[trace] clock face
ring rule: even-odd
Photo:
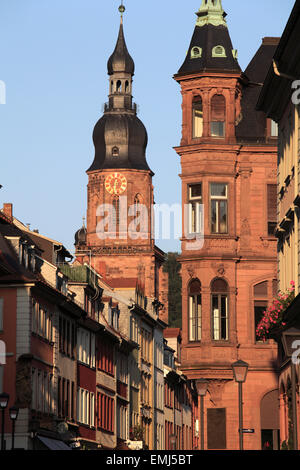
[[[126,189],[127,187],[127,181],[125,176],[118,172],[115,172],[108,175],[105,180],[105,187],[108,193],[118,195],[122,194]]]

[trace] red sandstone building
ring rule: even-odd
[[[243,74],[237,61],[237,51],[233,49],[221,1],[203,1],[197,16],[197,22],[185,61],[174,78],[181,85],[182,101],[182,136],[180,145],[175,149],[181,159],[182,205],[188,205],[189,220],[183,231],[181,262],[182,268],[182,349],[181,370],[190,379],[209,379],[209,389],[205,399],[204,441],[206,449],[239,449],[238,388],[233,377],[231,364],[240,359],[250,364],[244,391],[244,427],[254,430],[253,434],[244,434],[244,449],[261,449],[267,440],[275,449],[278,445],[278,385],[276,371],[276,347],[272,340],[264,344],[257,340],[255,332],[258,321],[276,291],[276,239],[274,235],[276,224],[276,157],[277,147],[276,128],[264,113],[255,111],[257,99],[278,41],[274,38],[264,38],[262,44]],[[196,250],[187,237],[199,235],[204,230],[204,246]],[[201,213],[201,205],[204,205],[204,218]]]

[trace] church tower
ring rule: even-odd
[[[124,35],[123,18],[125,8],[122,4],[119,9],[121,16],[118,38],[115,48],[107,63],[109,82],[108,102],[104,106],[104,113],[95,126],[93,133],[95,152],[94,160],[88,170],[88,194],[87,223],[75,235],[76,258],[80,261],[91,259],[92,265],[112,287],[128,287],[137,288],[140,294],[160,308],[160,316],[167,320],[167,278],[162,269],[165,255],[155,244],[153,237],[153,186],[152,181],[153,173],[146,160],[147,132],[144,125],[137,116],[137,106],[133,101],[132,93],[135,64],[127,49]],[[165,306],[161,310],[160,300]]]
[[[181,160],[182,204],[187,207],[188,217],[184,218],[181,261],[182,287],[182,371],[190,380],[205,379],[210,383],[205,402],[204,444],[206,449],[239,449],[238,389],[233,377],[232,364],[239,359],[250,364],[244,390],[244,427],[254,429],[254,433],[244,438],[246,449],[260,449],[270,428],[274,446],[277,442],[278,418],[276,393],[277,385],[275,369],[276,346],[271,342],[262,344],[256,336],[256,327],[276,288],[276,240],[274,234],[276,190],[276,162],[277,140],[271,124],[264,114],[255,110],[259,93],[278,41],[274,38],[266,38],[243,74],[239,65],[236,52],[232,44],[221,0],[203,0],[197,15],[196,24],[187,55],[175,78],[181,88],[182,100],[182,133],[180,145],[175,149]],[[269,424],[263,411],[265,400],[274,408],[273,421]],[[193,239],[204,233],[204,244],[196,245]]]

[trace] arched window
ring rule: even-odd
[[[216,46],[212,49],[212,57],[226,57],[226,52],[224,47],[220,45]]]
[[[212,317],[212,336],[213,340],[218,341],[225,341],[229,339],[228,310],[228,286],[225,280],[221,279],[215,279],[211,285],[211,295]]]
[[[197,279],[193,279],[190,283],[188,288],[189,306],[189,341],[201,341],[201,282]]]
[[[119,148],[115,146],[115,147],[112,148],[112,156],[114,157],[118,157],[119,155]]]
[[[253,295],[254,293],[254,306],[255,328],[255,333],[257,328],[257,327],[261,320],[268,305],[268,283],[269,282],[265,281],[254,286]],[[261,341],[261,337],[260,339],[259,336],[255,335],[256,341],[257,342]]]
[[[193,138],[201,138],[203,134],[203,113],[202,100],[200,96],[198,96],[193,99],[192,111],[193,117]]]
[[[225,137],[225,125],[226,109],[226,105],[225,98],[222,94],[217,94],[212,97],[211,102],[211,137]]]
[[[197,46],[196,46],[191,49],[191,57],[192,59],[201,58],[202,54],[202,48],[201,48]]]
[[[115,90],[119,93],[123,92],[122,91],[122,83],[119,79],[117,82],[116,88],[117,86],[117,90]]]
[[[125,85],[125,93],[128,93],[129,91],[129,84],[128,80],[126,80]]]

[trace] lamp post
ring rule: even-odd
[[[11,418],[12,422],[12,445],[11,450],[14,450],[15,429],[15,423],[18,417],[19,409],[18,407],[14,406],[9,409],[10,420]]]
[[[200,411],[201,431],[201,444],[200,449],[204,451],[204,398],[207,392],[209,382],[207,380],[203,379],[199,379],[197,380],[196,381],[196,386],[197,392],[200,397]]]
[[[240,450],[243,450],[243,412],[242,389],[242,385],[246,380],[249,365],[246,362],[239,360],[238,361],[232,364],[232,367],[235,380],[238,384],[239,396],[239,442]]]
[[[1,450],[4,450],[4,428],[5,414],[5,410],[8,404],[9,399],[9,395],[6,393],[4,392],[0,394],[0,407],[2,411],[2,422],[1,441]]]
[[[282,338],[281,338],[285,353],[288,358],[292,358],[291,363],[291,372],[292,394],[292,403],[293,425],[293,446],[294,450],[298,450],[298,437],[297,414],[297,409],[296,386],[296,364],[293,359],[293,355],[296,350],[298,346],[293,343],[299,342],[300,338],[300,330],[296,328],[290,328],[282,333]]]

